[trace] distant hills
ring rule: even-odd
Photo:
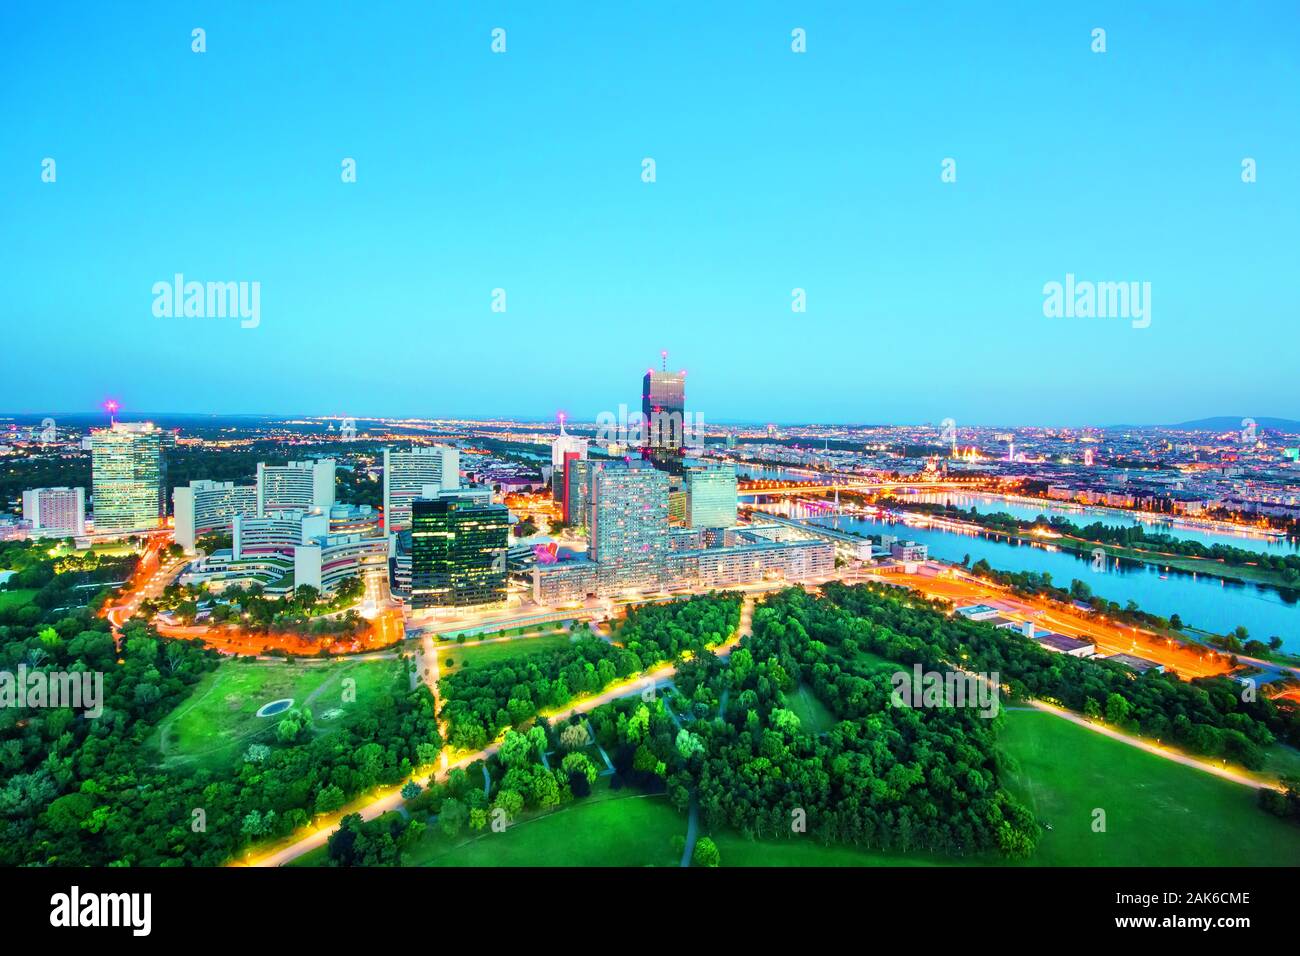
[[[1246,416],[1218,416],[1179,423],[1168,427],[1173,429],[1197,431],[1224,431],[1241,429],[1243,420]],[[1257,427],[1271,429],[1287,433],[1300,432],[1300,421],[1269,417],[1252,417]]]

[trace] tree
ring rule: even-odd
[[[527,736],[514,730],[508,730],[500,747],[499,754],[502,764],[509,768],[521,768],[526,766],[531,762],[534,746]]]
[[[681,728],[678,732],[675,743],[676,748],[681,757],[688,760],[692,756],[705,750],[704,744],[700,737],[685,728]]]
[[[1107,696],[1105,713],[1107,722],[1117,725],[1123,724],[1129,715],[1130,707],[1128,701],[1118,693],[1112,693]]]
[[[454,798],[450,797],[444,800],[438,815],[438,825],[447,837],[454,838],[460,834],[468,821],[469,813],[465,804]]]
[[[336,811],[342,807],[346,800],[344,793],[338,785],[330,784],[319,792],[315,801],[315,813],[320,814],[328,814]]]
[[[562,751],[569,752],[580,750],[588,743],[588,733],[586,727],[580,723],[566,725],[559,734],[559,746]]]
[[[400,794],[404,800],[413,800],[423,792],[423,788],[413,780],[409,780],[401,789]]]
[[[578,752],[573,752],[566,755],[561,762],[561,768],[567,774],[579,773],[585,777],[588,784],[594,784],[598,775],[596,768],[585,754]]]
[[[720,853],[714,841],[708,837],[699,837],[692,852],[692,865],[698,867],[718,867],[720,863]]]

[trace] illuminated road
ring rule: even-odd
[[[854,574],[855,579],[902,584],[915,589],[928,597],[939,598],[954,603],[993,602],[1005,608],[999,612],[1008,618],[1030,621],[1043,628],[1090,641],[1104,654],[1129,653],[1153,660],[1186,677],[1204,677],[1228,673],[1232,668],[1226,658],[1211,651],[1197,649],[1195,645],[1183,645],[1134,627],[1110,621],[1101,616],[1076,616],[1049,602],[1021,596],[953,568],[951,574],[936,576],[913,574]]]
[[[159,559],[163,548],[170,543],[170,534],[158,534],[151,539],[140,559],[140,563],[135,574],[112,606],[106,606],[101,613],[110,623],[115,641],[119,641],[121,628],[138,610],[142,600],[157,598],[167,586],[174,582],[188,562],[183,558],[175,559],[163,565]]]

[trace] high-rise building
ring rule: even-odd
[[[203,535],[231,531],[233,519],[237,516],[252,517],[258,515],[258,500],[257,487],[253,485],[238,486],[231,482],[218,482],[196,479],[187,486],[176,487],[173,492],[174,520],[174,540],[188,552],[193,552],[198,538]]]
[[[641,586],[644,581],[656,580],[657,565],[669,546],[668,521],[669,478],[667,474],[642,461],[598,462],[591,467],[589,482],[589,557],[629,587]]]
[[[95,531],[100,532],[122,532],[157,529],[165,512],[163,444],[161,430],[150,422],[132,423],[114,422],[110,427],[92,431],[92,494]]]
[[[560,418],[560,434],[553,440],[551,448],[552,456],[552,466],[556,469],[561,468],[569,453],[576,453],[577,457],[584,460],[588,458],[588,443],[587,439],[567,434],[564,429],[564,419]]]
[[[414,609],[469,606],[504,602],[507,594],[506,556],[509,544],[509,510],[503,505],[486,503],[474,496],[445,492],[435,499],[418,498],[411,500],[411,602]]]
[[[258,462],[256,482],[258,515],[264,516],[278,510],[321,510],[327,514],[335,502],[335,463],[333,459],[322,459],[314,461],[290,462],[280,467]]]
[[[589,499],[589,476],[592,463],[588,460],[574,457],[566,461],[561,484],[562,521],[567,525],[585,527],[588,519],[587,510]]]
[[[727,528],[735,525],[737,510],[737,476],[734,464],[688,460],[685,464],[686,492],[686,524],[692,528]]]
[[[560,418],[560,434],[553,440],[551,448],[552,460],[551,484],[553,493],[553,500],[559,503],[564,511],[569,483],[567,472],[569,461],[588,460],[588,440],[566,434],[564,430],[564,417]]]
[[[85,534],[85,488],[56,487],[25,490],[22,495],[23,509],[23,519],[31,524],[30,534],[34,537],[56,537],[81,536]]]
[[[426,485],[434,485],[445,492],[460,488],[459,451],[447,446],[415,447],[402,451],[385,448],[383,466],[385,527],[389,533],[412,527],[412,502],[422,496]]]
[[[685,371],[671,372],[666,370],[666,351],[663,355],[665,367],[660,370],[649,369],[643,379],[642,408],[645,429],[642,441],[642,455],[657,467],[680,474],[685,432]]]

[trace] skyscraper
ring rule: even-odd
[[[649,369],[643,379],[642,410],[645,430],[641,448],[643,457],[650,461],[658,468],[680,474],[685,424],[685,371],[669,372],[666,367],[666,351],[663,355],[664,367],[660,370]]]
[[[421,496],[426,485],[435,485],[442,490],[454,490],[460,488],[459,453],[457,449],[445,446],[415,447],[402,451],[385,448],[383,466],[385,527],[388,533],[412,527],[412,502]]]
[[[593,464],[589,480],[589,557],[628,588],[658,583],[659,563],[669,547],[668,524],[669,476],[643,460]]]
[[[584,460],[588,458],[588,440],[566,434],[564,430],[564,417],[560,416],[560,434],[552,441],[552,483],[553,499],[561,504],[562,511],[566,506],[569,484],[568,467],[569,461]],[[569,520],[566,514],[566,524]]]
[[[456,607],[504,602],[507,594],[506,554],[509,543],[509,511],[504,505],[485,503],[480,499],[448,492],[436,499],[415,498],[410,502],[411,526],[411,599],[413,608]]]
[[[92,489],[95,531],[119,532],[157,529],[165,512],[163,481],[164,469],[161,431],[152,423],[113,423],[110,427],[92,431]]]
[[[688,460],[685,464],[686,492],[686,524],[693,528],[727,528],[735,525],[737,509],[737,478],[734,464]]]
[[[588,460],[574,457],[566,461],[562,477],[561,490],[562,521],[567,525],[585,527],[588,520],[587,510],[589,499],[589,476],[592,463]]]

